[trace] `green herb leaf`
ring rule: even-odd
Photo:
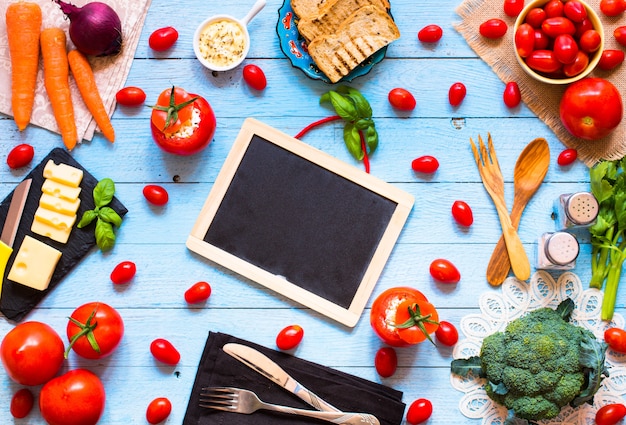
[[[96,242],[98,247],[104,252],[108,251],[114,247],[116,237],[111,224],[100,219],[98,219],[96,223],[95,234]]]
[[[346,97],[351,99],[355,106],[357,113],[359,117],[368,119],[372,117],[372,111],[371,107],[369,103],[361,93],[357,90],[347,86],[340,86],[337,91],[342,94]]]
[[[466,359],[456,359],[451,362],[451,372],[462,377],[466,377],[471,374],[478,377],[485,377],[482,367],[481,358],[478,356],[473,356]]]
[[[98,215],[96,211],[94,210],[89,210],[84,212],[82,217],[77,226],[78,228],[82,228],[87,226],[96,219]]]
[[[118,227],[122,224],[122,219],[116,211],[109,207],[104,207],[99,210],[98,216],[100,219],[113,225]]]
[[[115,191],[115,185],[112,179],[108,178],[104,178],[98,182],[93,191],[93,196],[96,207],[100,208],[107,205],[112,201]]]
[[[369,149],[369,154],[373,153],[376,149],[377,148],[379,139],[378,138],[378,134],[372,122],[372,125],[365,130],[365,137],[366,143]]]
[[[362,149],[360,136],[359,131],[352,123],[347,123],[344,127],[343,135],[344,141],[349,151],[354,158],[358,160],[362,160],[364,156],[364,153]]]
[[[353,102],[348,98],[344,97],[338,93],[333,91],[329,92],[330,97],[330,101],[337,114],[342,117],[345,121],[353,122],[357,120],[358,116],[356,108]]]

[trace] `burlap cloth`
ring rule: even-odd
[[[115,109],[115,94],[124,84],[128,75],[151,0],[100,0],[113,8],[119,16],[122,24],[123,38],[123,48],[120,54],[114,57],[89,58],[101,96],[110,116]],[[17,0],[0,0],[0,113],[13,116],[11,108],[11,65],[6,30],[5,17],[7,6]],[[58,129],[43,83],[43,75],[40,58],[40,67],[31,124],[59,133]],[[71,89],[78,135],[80,140],[91,140],[97,126],[83,102],[72,78],[70,78]],[[65,29],[68,40],[68,48],[74,48],[68,33],[69,23],[57,4],[50,0],[28,0],[40,4],[43,17],[42,29],[54,26]],[[92,0],[71,0],[68,2],[81,7]]]
[[[608,137],[595,141],[587,141],[574,137],[562,126],[559,116],[559,103],[566,86],[546,84],[538,81],[527,75],[519,65],[514,54],[513,39],[514,35],[513,28],[515,19],[504,15],[502,0],[466,0],[455,10],[463,20],[453,25],[466,40],[470,46],[494,71],[503,82],[515,81],[519,85],[523,101],[556,135],[566,146],[577,149],[579,159],[590,166],[604,159],[619,159],[626,155],[626,118]],[[624,24],[623,15],[613,18],[606,17],[599,10],[599,0],[587,0],[587,4],[597,12],[604,25],[605,49],[622,49],[615,40],[613,32],[616,27]],[[479,32],[479,25],[490,18],[499,18],[507,22],[509,28],[505,36],[497,40],[493,40],[482,37]],[[626,65],[623,64],[611,71],[594,70],[590,75],[607,79],[617,87],[625,101],[626,85]]]

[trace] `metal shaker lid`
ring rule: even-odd
[[[550,235],[545,242],[545,252],[546,256],[553,264],[560,265],[565,265],[570,263],[576,259],[579,253],[579,245],[577,239],[572,234],[565,232],[557,232]]]
[[[599,211],[599,205],[595,197],[590,192],[579,192],[571,195],[567,200],[565,207],[565,211],[569,219],[573,222],[582,225],[589,224],[595,220]]]

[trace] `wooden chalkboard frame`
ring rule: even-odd
[[[406,221],[414,203],[413,196],[383,181],[253,118],[247,118],[244,123],[191,231],[186,244],[190,250],[216,263],[349,327],[354,327],[357,323]],[[367,266],[348,306],[342,306],[298,285],[298,282],[289,282],[285,277],[276,275],[207,241],[205,237],[216,223],[216,216],[228,191],[240,166],[254,137],[259,137],[270,143],[319,167],[389,201],[393,207],[393,211],[385,222],[378,245],[371,247],[373,254]],[[286,181],[285,190],[289,187]]]

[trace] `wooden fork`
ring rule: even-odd
[[[517,278],[524,281],[530,278],[530,264],[528,258],[518,234],[512,224],[508,211],[504,197],[504,182],[500,168],[497,159],[491,136],[488,132],[488,149],[485,145],[480,135],[478,136],[479,146],[479,150],[473,141],[470,137],[470,142],[476,163],[484,186],[491,198],[496,208],[501,225],[505,243],[513,272]]]

